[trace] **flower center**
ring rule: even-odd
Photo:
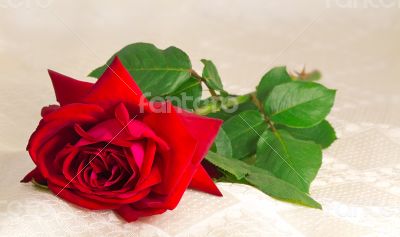
[[[127,153],[126,148],[120,147],[113,145],[103,146],[100,144],[99,144],[81,148],[83,149],[78,153],[76,158],[79,163],[77,176],[80,183],[93,190],[117,190],[124,186],[128,182],[136,181],[136,175],[138,171],[137,165],[133,162],[129,162],[129,156]]]

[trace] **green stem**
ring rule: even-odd
[[[274,133],[277,133],[277,131],[273,123],[269,117],[265,112],[261,102],[258,99],[256,95],[256,92],[252,92],[250,95],[253,102],[257,107],[260,113],[263,115],[264,119],[264,120]]]
[[[230,97],[225,98],[213,97],[214,98],[213,102],[208,103],[205,105],[196,109],[194,112],[197,114],[202,115],[207,115],[207,114],[220,111],[223,108],[229,108],[240,105],[241,104],[246,102],[250,99],[256,106],[263,117],[265,122],[274,133],[277,133],[277,130],[273,123],[269,117],[265,112],[261,103],[256,96],[256,92],[251,92],[251,93],[243,95]]]
[[[211,113],[216,112],[220,110],[220,107],[215,103],[210,103],[198,108],[193,112],[199,115],[207,115]]]
[[[196,71],[192,70],[190,72],[192,76],[200,82],[203,82],[205,84],[209,91],[212,97],[218,97],[217,92],[216,94],[215,90],[208,86],[207,82],[206,84],[206,79],[199,75]]]
[[[206,79],[201,76],[195,71],[192,69],[190,72],[192,76],[200,82],[204,83],[208,89],[211,95],[215,100],[215,103],[209,103],[195,110],[195,113],[201,115],[206,115],[210,113],[219,111],[223,108],[227,108],[239,105],[251,99],[252,101],[257,107],[259,111],[263,116],[264,120],[274,133],[278,133],[273,123],[270,118],[266,114],[261,103],[256,96],[256,92],[252,92],[246,95],[230,97],[226,99],[220,100],[220,98],[217,94],[215,90],[210,87],[206,82]]]
[[[195,110],[195,113],[201,115],[206,115],[210,113],[217,112],[224,108],[229,108],[240,105],[241,104],[246,102],[250,99],[250,95],[246,93],[246,95],[235,96],[222,98],[217,98],[211,102],[204,105],[204,106],[200,107]]]

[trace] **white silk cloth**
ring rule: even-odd
[[[399,8],[383,4],[377,6],[345,5],[339,1],[300,0],[288,1],[277,0],[267,1],[179,1],[175,0],[151,2],[127,1],[40,1],[30,0],[18,1],[0,0],[0,229],[0,236],[229,236],[400,236],[400,19]],[[93,212],[78,208],[63,201],[50,193],[18,182],[34,165],[24,150],[30,134],[38,124],[40,107],[56,102],[46,70],[48,68],[82,79],[94,68],[102,64],[117,50],[129,43],[138,41],[152,42],[161,47],[175,45],[189,53],[195,69],[201,70],[200,58],[212,59],[217,66],[227,90],[239,93],[251,92],[265,71],[275,65],[288,65],[289,69],[300,69],[303,62],[309,69],[320,68],[324,77],[322,83],[338,90],[336,104],[329,118],[336,129],[339,139],[324,152],[323,165],[311,189],[312,196],[325,208],[321,211],[277,201],[249,186],[219,183],[224,196],[220,198],[194,191],[188,191],[177,208],[162,215],[145,218],[133,223],[126,223],[110,211]]]

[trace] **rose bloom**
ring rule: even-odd
[[[145,99],[139,88],[117,57],[95,84],[73,79],[55,72],[49,71],[57,99],[60,105],[51,105],[42,109],[42,118],[36,130],[31,136],[27,149],[36,167],[21,182],[28,182],[32,180],[46,186],[60,198],[85,208],[96,210],[112,209],[127,221],[135,221],[140,217],[163,213],[168,209],[172,210],[176,207],[186,189],[190,187],[213,194],[221,196],[220,192],[201,164],[221,125],[222,121],[196,115],[175,107],[168,102],[151,103]]]

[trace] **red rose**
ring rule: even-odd
[[[113,209],[127,221],[133,221],[140,217],[161,213],[175,208],[188,186],[217,195],[222,195],[200,163],[211,145],[221,125],[221,121],[192,114],[173,107],[169,102],[161,103],[149,103],[143,96],[139,88],[119,60],[117,57],[110,66],[95,84],[79,81],[49,70],[57,100],[60,104],[42,108],[42,118],[36,130],[31,136],[27,149],[36,166],[21,182],[27,182],[33,179],[37,182],[47,185],[54,194],[70,202],[89,209]]]

